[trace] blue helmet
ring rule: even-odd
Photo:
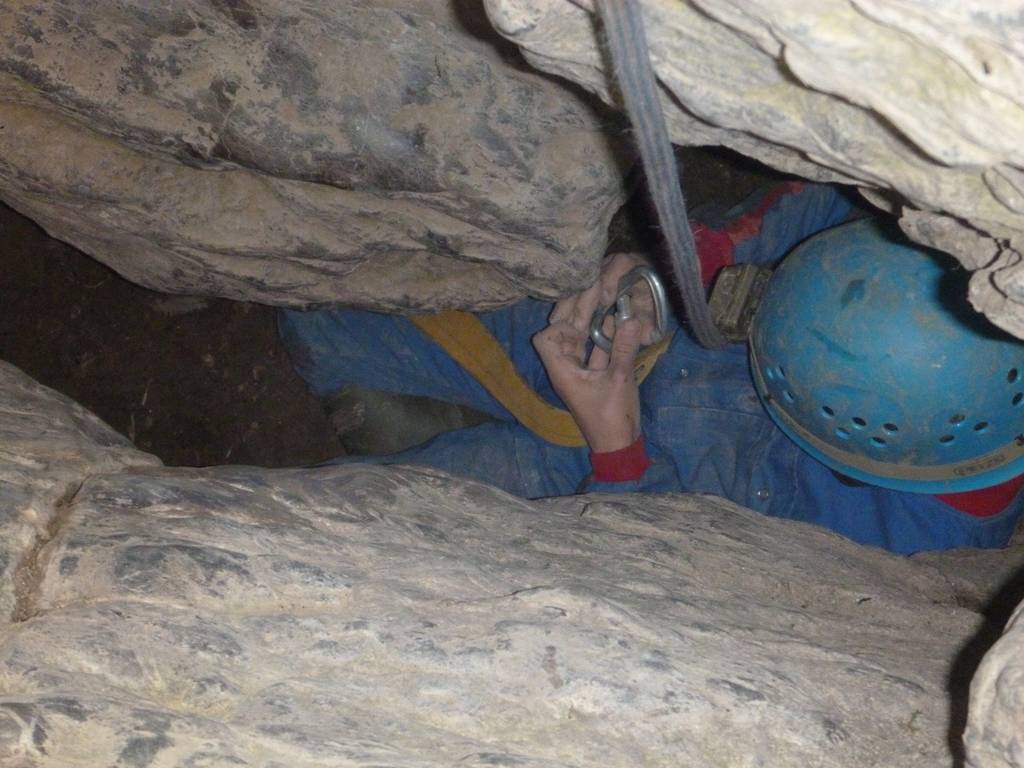
[[[967,491],[995,485],[1024,473],[1024,343],[996,328],[966,303],[966,273],[949,256],[908,243],[900,234],[873,220],[860,220],[813,237],[794,250],[773,274],[753,321],[750,339],[752,371],[757,391],[773,421],[804,450],[840,474],[874,485],[923,494]]]

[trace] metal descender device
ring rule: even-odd
[[[620,279],[615,300],[611,305],[599,307],[592,316],[589,335],[595,346],[607,352],[611,350],[612,340],[604,332],[604,324],[607,317],[612,314],[617,325],[633,317],[631,292],[638,283],[645,282],[652,296],[655,314],[655,331],[648,345],[661,341],[667,331],[668,323],[668,302],[664,286],[654,270],[649,267],[642,266],[633,269]]]

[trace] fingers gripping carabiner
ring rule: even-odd
[[[646,283],[652,295],[655,313],[655,329],[649,344],[654,344],[663,338],[667,330],[668,320],[668,305],[665,290],[657,274],[650,267],[642,266],[633,269],[620,279],[615,300],[611,305],[598,308],[593,314],[590,325],[590,337],[595,345],[606,352],[611,350],[612,340],[604,333],[603,326],[608,315],[614,315],[616,326],[633,316],[630,295],[632,288],[642,280]]]

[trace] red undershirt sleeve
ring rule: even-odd
[[[602,482],[619,482],[639,480],[651,463],[646,451],[642,433],[630,446],[616,451],[599,453],[591,452],[590,457],[593,470],[593,479]]]

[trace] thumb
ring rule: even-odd
[[[641,343],[642,323],[634,318],[627,320],[618,328],[612,341],[610,356],[609,368],[625,372],[631,372]]]

